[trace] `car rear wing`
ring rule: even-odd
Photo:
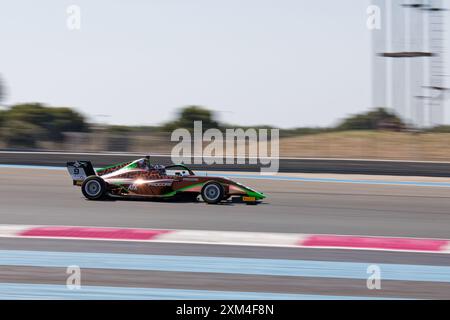
[[[67,167],[68,171],[72,178],[74,186],[75,185],[81,185],[84,180],[88,177],[94,175],[96,175],[96,171],[95,171],[91,162],[89,161],[77,161],[73,162],[67,162]]]

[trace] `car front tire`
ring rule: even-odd
[[[216,204],[223,200],[224,196],[224,190],[223,186],[219,183],[215,182],[207,182],[203,187],[201,191],[201,194],[203,201],[209,204]]]

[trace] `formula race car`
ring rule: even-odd
[[[67,162],[67,168],[73,180],[73,184],[80,187],[83,194],[88,200],[99,200],[107,198],[171,198],[182,197],[195,201],[199,195],[207,204],[216,204],[228,199],[241,201],[251,204],[255,204],[266,198],[264,194],[241,184],[223,177],[199,176],[187,167],[183,165],[175,165],[167,166],[150,164],[150,157],[147,157],[95,170],[90,161]]]

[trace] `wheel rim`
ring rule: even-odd
[[[217,200],[220,195],[220,190],[218,186],[216,185],[210,185],[205,188],[205,196],[208,200],[212,201]]]
[[[101,186],[99,182],[94,180],[93,180],[86,183],[85,190],[88,195],[92,197],[95,197],[99,195],[101,191]]]

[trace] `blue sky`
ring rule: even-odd
[[[177,108],[191,104],[202,105],[218,111],[221,120],[244,125],[269,124],[287,127],[329,125],[348,114],[362,111],[370,108],[370,32],[366,27],[366,11],[369,1],[342,0],[303,1],[299,0],[155,0],[106,1],[16,0],[0,3],[0,72],[8,87],[8,104],[20,102],[38,101],[57,106],[71,106],[99,121],[133,125],[156,124],[172,119]],[[81,8],[81,30],[71,31],[66,27],[67,7],[74,4]]]

